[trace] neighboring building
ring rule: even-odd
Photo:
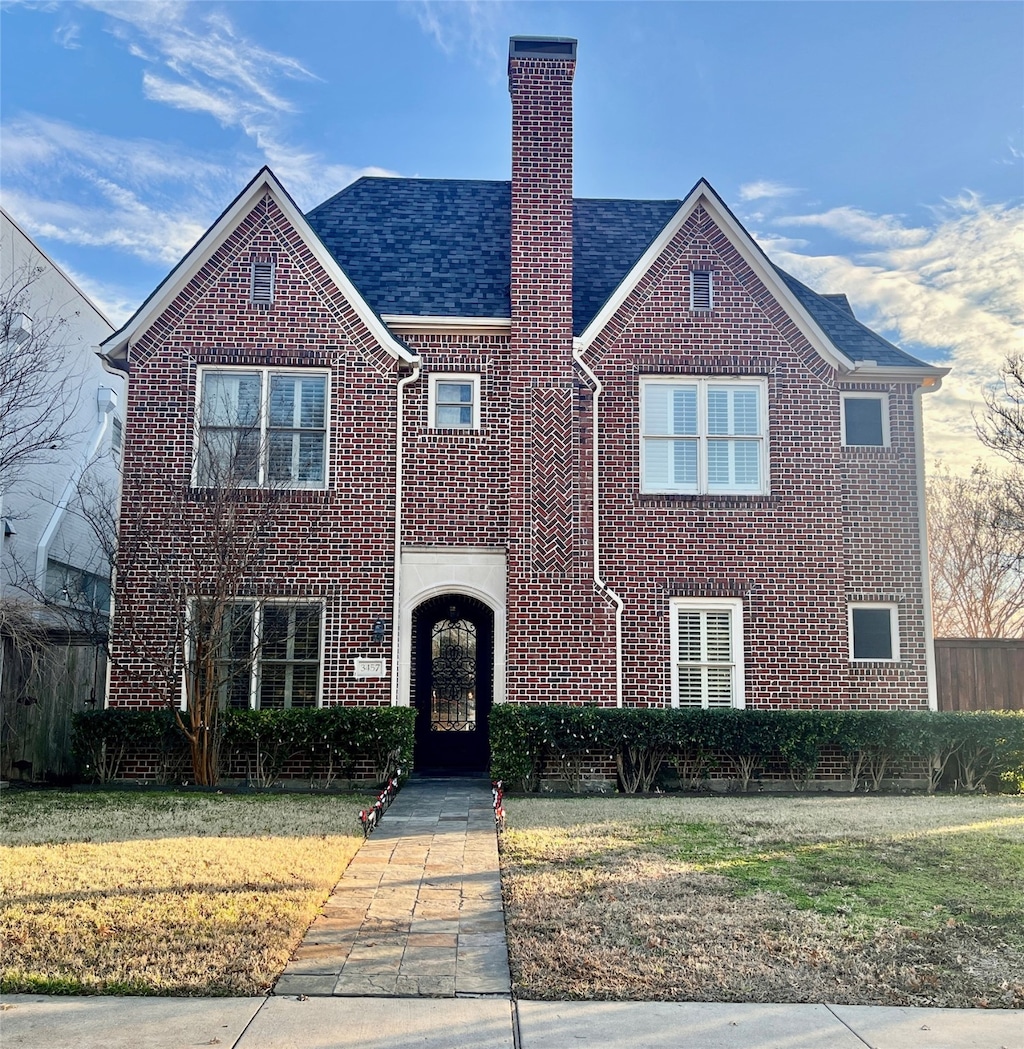
[[[85,485],[116,498],[122,428],[123,376],[107,370],[97,352],[100,344],[114,328],[61,269],[31,239],[6,212],[0,211],[0,284],[3,301],[3,419],[0,428],[0,461],[5,466],[31,420],[45,413],[53,439],[0,475],[0,674],[3,742],[1,776],[37,777],[65,772],[70,711],[102,703],[105,684],[104,648],[110,596],[110,569],[92,526],[76,510]],[[23,386],[13,376],[27,360],[34,370]]]
[[[202,513],[230,468],[238,515],[265,513],[265,556],[247,569],[223,656],[246,667],[223,700],[240,705],[415,704],[420,710],[416,763],[421,766],[485,768],[487,713],[492,703],[550,701],[648,706],[923,709],[935,706],[925,550],[920,396],[946,373],[912,358],[859,323],[843,295],[819,295],[773,265],[704,180],[679,201],[572,199],[572,86],[576,41],[512,38],[509,63],[513,143],[512,182],[362,178],[303,217],[270,170],[263,169],[104,350],[131,373],[125,455],[125,508],[168,558],[203,542]],[[125,642],[109,688],[110,704],[146,703],[159,694],[167,670]],[[178,627],[158,606],[150,570],[125,582],[150,639],[171,639]]]

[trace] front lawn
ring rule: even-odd
[[[501,857],[513,982],[520,997],[540,999],[636,999],[1010,1007],[1024,1007],[1024,797],[843,797],[813,795],[801,797],[545,798],[508,797]]]
[[[3,946],[0,991],[81,994],[252,995],[266,993],[363,840],[357,816],[366,799],[291,795],[234,795],[150,792],[45,793],[5,793],[2,802],[3,847],[0,851],[0,934]]]

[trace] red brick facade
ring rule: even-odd
[[[257,598],[300,598],[324,603],[321,704],[409,704],[407,607],[415,592],[395,595],[410,551],[466,558],[466,569],[452,569],[470,593],[476,555],[504,561],[505,591],[491,594],[496,619],[495,696],[510,701],[618,702],[628,705],[666,706],[670,696],[670,601],[680,597],[742,600],[744,704],[764,708],[928,708],[928,636],[922,563],[918,429],[914,376],[863,379],[812,344],[807,325],[708,192],[699,191],[675,232],[599,329],[573,342],[572,95],[573,57],[511,57],[509,71],[513,113],[511,326],[402,322],[400,341],[385,342],[366,309],[339,282],[271,175],[255,182],[228,224],[215,228],[180,280],[122,336],[130,373],[124,459],[124,529],[147,535],[153,554],[140,554],[127,580],[109,692],[110,705],[150,705],[179,687],[148,655],[176,629],[152,585],[159,557],[192,564],[204,526],[204,498],[192,484],[198,369],[210,365],[324,370],[330,377],[327,477],[324,489],[240,492],[234,512],[257,523],[265,515],[261,553],[242,590]],[[641,485],[641,379],[648,376],[757,377],[767,395],[768,490],[756,495],[646,495]],[[898,608],[899,659],[851,662],[848,602],[889,603]],[[479,375],[480,426],[462,431],[432,428],[428,404],[431,374]],[[843,447],[840,394],[845,389],[887,394],[889,444],[873,449]],[[274,260],[274,297],[269,306],[250,303],[250,262]],[[712,273],[714,308],[690,309],[692,272]],[[386,659],[385,677],[354,677],[352,661],[369,655]],[[397,507],[399,412],[402,418],[401,505]],[[441,567],[421,594],[434,597],[446,577]],[[187,584],[200,593],[204,570],[197,564]],[[376,620],[387,624],[383,643],[370,637]]]

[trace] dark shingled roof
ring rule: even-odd
[[[775,265],[775,270],[793,294],[841,352],[854,361],[875,361],[879,366],[894,367],[929,367],[922,362],[903,351],[855,319],[852,311],[834,303],[830,298],[815,292]]]
[[[510,182],[363,177],[306,214],[309,224],[376,313],[417,316],[510,317]],[[681,201],[600,200],[578,199],[574,201],[574,269],[573,292],[574,334],[581,334],[626,275],[682,205]],[[843,296],[820,296],[777,267],[777,273],[838,348],[853,360],[875,360],[879,365],[922,366],[919,362],[857,322]]]

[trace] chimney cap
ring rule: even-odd
[[[576,56],[577,40],[573,38],[554,37],[514,36],[510,38],[509,53],[509,58],[537,58],[575,60]]]

